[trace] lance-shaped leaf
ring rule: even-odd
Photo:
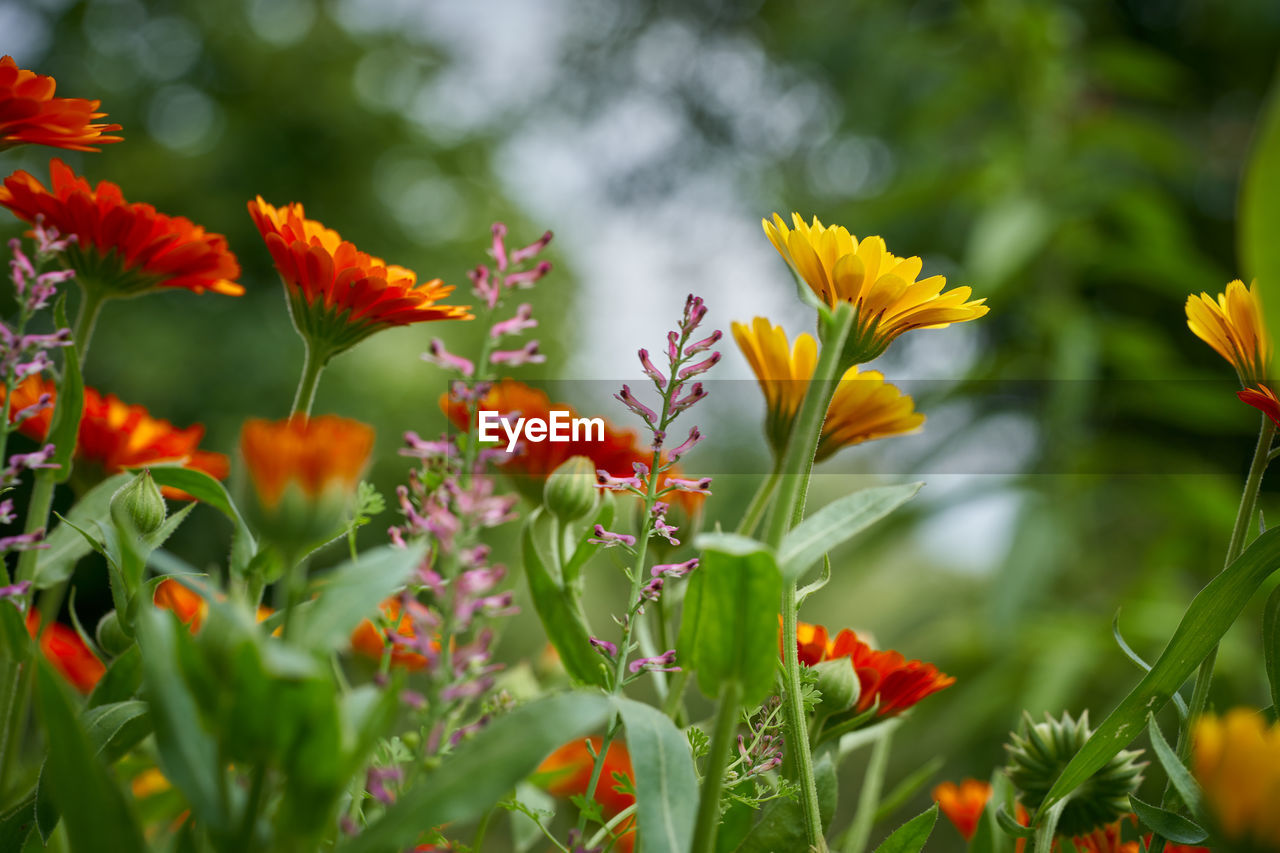
[[[826,553],[889,514],[915,495],[924,484],[911,484],[871,488],[847,495],[825,506],[807,518],[786,535],[778,552],[778,564],[785,578],[795,581]]]
[[[896,830],[876,848],[875,853],[920,853],[932,832],[938,816],[938,807],[936,803],[931,808],[911,819]]]
[[[647,849],[683,853],[689,850],[693,833],[699,794],[698,782],[687,738],[664,713],[650,706],[619,697],[616,701],[623,722],[633,770],[638,808],[638,829]]]
[[[77,562],[95,549],[81,531],[94,529],[95,523],[108,524],[110,499],[120,487],[131,479],[130,474],[118,474],[98,484],[85,493],[65,515],[65,520],[54,527],[44,541],[48,547],[38,553],[33,585],[37,589],[44,589],[63,582],[71,576]]]
[[[1280,564],[1280,528],[1273,528],[1260,535],[1235,561],[1212,580],[1192,601],[1165,649],[1136,687],[1098,727],[1082,749],[1070,760],[1047,795],[1035,823],[1043,826],[1043,817],[1053,805],[1066,797],[1136,738],[1146,726],[1147,715],[1162,709],[1178,689],[1217,644],[1265,580]]]
[[[234,526],[231,554],[231,568],[237,572],[243,571],[249,564],[256,550],[255,540],[237,507],[221,482],[201,471],[173,466],[156,466],[150,468],[153,479],[160,485],[179,489],[216,509],[228,518]]]
[[[403,587],[425,555],[425,545],[415,544],[405,548],[386,546],[366,552],[356,560],[348,561],[323,575],[311,585],[310,592],[314,597],[305,608],[298,608],[296,632],[291,635],[291,641],[303,648],[338,650],[346,644],[353,630],[366,618],[375,613],[382,602]]]
[[[708,696],[718,696],[721,684],[733,679],[742,686],[744,705],[751,706],[763,700],[773,688],[778,655],[777,637],[782,578],[770,549],[755,540],[731,534],[703,534],[695,543],[702,552],[697,570],[691,575],[678,645],[680,665],[694,669],[700,689]]]

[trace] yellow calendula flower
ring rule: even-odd
[[[768,319],[757,316],[750,325],[732,323],[734,337],[756,376],[764,393],[767,405],[766,436],[777,454],[783,453],[795,417],[815,369],[817,348],[814,338],[807,334],[798,335],[793,349],[782,327],[773,325]],[[915,411],[912,397],[903,394],[877,371],[859,372],[855,366],[846,371],[838,384],[824,423],[816,458],[819,462],[842,448],[875,439],[914,431],[924,422],[926,416]]]
[[[819,298],[832,308],[849,301],[857,311],[856,323],[843,352],[843,365],[865,363],[880,355],[896,337],[912,329],[937,328],[978,318],[989,312],[984,299],[971,300],[971,287],[959,287],[943,292],[947,280],[937,275],[919,279],[923,264],[919,257],[900,258],[888,252],[882,237],[870,236],[860,241],[841,226],[824,226],[816,217],[807,225],[797,212],[792,214],[792,228],[775,212],[772,221],[763,220],[764,231],[776,249]]]
[[[1255,386],[1265,380],[1272,353],[1272,343],[1264,323],[1261,303],[1256,281],[1246,288],[1242,281],[1236,280],[1227,285],[1226,291],[1215,298],[1206,293],[1189,296],[1186,305],[1187,324],[1195,335],[1207,343],[1235,368],[1244,386]]]
[[[1221,718],[1208,715],[1196,722],[1192,770],[1204,791],[1205,801],[1223,841],[1229,843],[1232,849],[1280,851],[1280,810],[1275,807],[1280,801],[1280,725],[1267,725],[1259,714],[1247,709],[1234,709]]]

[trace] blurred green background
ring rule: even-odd
[[[1271,0],[1080,2],[821,0],[781,3],[506,0],[471,4],[406,0],[221,0],[214,2],[0,0],[0,52],[58,80],[59,94],[99,98],[128,140],[98,154],[65,156],[77,171],[227,235],[243,266],[244,298],[166,294],[107,306],[94,343],[87,380],[178,424],[205,423],[208,448],[231,452],[243,418],[286,414],[302,359],[269,258],[244,208],[255,193],[278,205],[294,200],[366,251],[458,285],[484,256],[489,222],[505,220],[518,243],[554,228],[556,272],[531,293],[547,362],[520,375],[571,380],[635,380],[634,349],[657,346],[689,290],[705,296],[717,327],[764,313],[797,334],[813,322],[758,224],[761,215],[796,210],[873,234],[990,300],[991,315],[972,325],[904,337],[874,366],[917,393],[930,420],[921,434],[846,451],[820,469],[810,506],[867,483],[924,478],[930,485],[908,511],[835,555],[836,580],[804,608],[803,619],[870,632],[881,644],[936,663],[959,684],[922,704],[898,740],[889,785],[937,754],[947,761],[938,779],[988,775],[1022,709],[1105,713],[1138,677],[1110,638],[1114,615],[1139,653],[1155,657],[1191,596],[1220,566],[1258,417],[1234,399],[1229,368],[1186,330],[1182,307],[1188,292],[1219,291],[1237,274],[1234,214],[1238,180],[1280,46],[1280,5]],[[381,434],[374,480],[389,495],[407,467],[394,451],[401,431],[439,432],[442,373],[417,359],[433,335],[468,353],[484,329],[457,322],[385,332],[336,360],[324,378],[316,407],[373,422]],[[768,462],[744,363],[730,345],[720,375],[745,389],[709,402],[699,422],[711,437],[687,462],[698,473],[760,472]],[[1266,704],[1256,606],[1226,639],[1214,698],[1221,704]],[[173,549],[197,563],[220,559],[223,531],[213,516],[204,530],[189,524]],[[708,516],[734,521],[756,478],[721,476]],[[47,176],[47,149],[6,152],[3,167]],[[527,613],[506,640],[512,656],[540,640]],[[851,813],[860,765],[852,761],[844,779],[841,822]],[[929,849],[958,848],[958,835],[944,828]],[[394,521],[389,511],[364,533],[371,543]]]

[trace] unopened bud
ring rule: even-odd
[[[860,684],[850,658],[843,657],[817,663],[813,668],[817,673],[817,687],[821,694],[821,698],[818,708],[819,714],[839,714],[853,707],[858,702],[860,691]]]
[[[597,505],[597,496],[595,464],[585,456],[578,455],[570,458],[555,469],[547,479],[544,489],[544,503],[557,518],[564,522],[582,518],[592,511]]]
[[[111,499],[110,510],[113,521],[126,527],[131,526],[141,535],[147,536],[159,529],[165,520],[167,511],[163,497],[149,470],[145,469],[131,481],[120,488]]]
[[[133,641],[124,631],[121,625],[116,610],[111,610],[103,616],[96,627],[95,634],[98,645],[107,653],[111,655],[118,655],[122,653],[132,645]]]

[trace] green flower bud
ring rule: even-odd
[[[816,685],[822,696],[817,707],[817,713],[822,716],[842,713],[853,707],[858,701],[860,694],[860,684],[850,658],[844,657],[816,663],[812,668],[817,674]]]
[[[133,644],[132,638],[127,635],[123,629],[116,611],[112,610],[105,614],[98,623],[95,632],[96,641],[103,650],[112,656],[121,654]]]
[[[589,458],[579,455],[572,457],[555,469],[546,481],[544,488],[544,504],[563,523],[584,517],[595,509],[598,500],[596,484],[595,465]]]
[[[160,528],[165,520],[167,511],[163,497],[149,470],[145,469],[131,481],[120,488],[111,499],[110,512],[114,522],[125,529],[131,527],[144,536],[150,535]]]
[[[1009,764],[1004,770],[1018,792],[1018,799],[1030,812],[1035,813],[1067,764],[1083,747],[1091,735],[1087,712],[1077,721],[1065,712],[1060,719],[1054,719],[1046,713],[1044,722],[1036,723],[1025,711],[1022,731],[1013,733],[1005,748],[1009,754]],[[1147,763],[1137,761],[1142,750],[1122,750],[1075,790],[1060,816],[1056,833],[1059,837],[1083,836],[1131,812],[1129,796],[1137,791],[1143,779],[1142,772]]]

